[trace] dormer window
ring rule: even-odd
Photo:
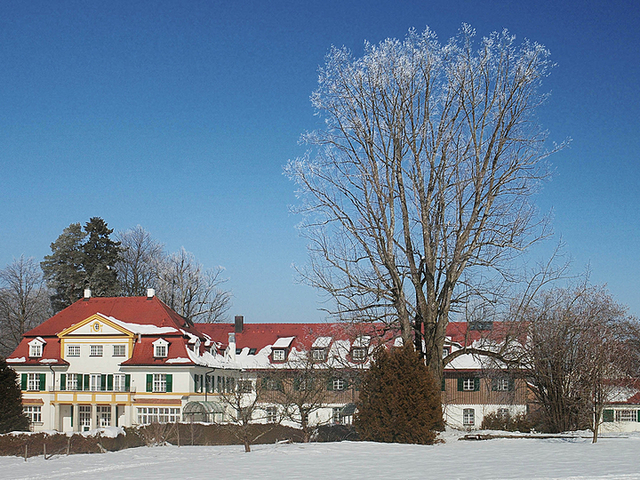
[[[365,348],[357,347],[358,348],[353,348],[351,354],[352,360],[355,362],[361,362],[366,360],[366,354],[367,352]]]
[[[163,339],[158,339],[152,343],[154,350],[154,358],[166,358],[168,355],[168,347],[169,343]]]
[[[325,349],[315,348],[313,349],[312,350],[312,360],[315,361],[325,361],[327,357],[327,353]]]
[[[272,352],[272,360],[277,362],[280,361],[285,361],[286,359],[286,350],[284,349],[273,349]]]
[[[44,340],[39,337],[29,342],[29,357],[34,358],[38,358],[42,357],[43,348]]]

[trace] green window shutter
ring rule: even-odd
[[[514,391],[515,389],[515,379],[511,378],[509,378],[508,383],[508,390],[510,391]]]
[[[66,374],[62,373],[60,376],[60,390],[66,390]]]
[[[83,376],[82,374],[78,374],[77,377],[77,390],[81,391],[82,389],[83,391]]]
[[[46,389],[46,374],[40,374],[40,391],[45,391]]]
[[[603,422],[613,422],[614,414],[614,410],[612,409],[604,409],[602,415]]]
[[[638,410],[637,413],[637,421],[640,422],[640,410]]]
[[[474,378],[474,390],[472,391],[479,391],[480,389],[480,378],[476,378],[478,377]]]
[[[442,377],[441,386],[441,391],[445,391],[446,390],[446,386],[445,379],[446,378]]]
[[[464,383],[464,378],[461,377],[457,379],[457,390],[459,391],[463,391],[464,389],[463,385]]]
[[[172,392],[172,374],[167,374],[166,377],[166,392]]]
[[[115,405],[115,424],[114,422],[115,427],[118,427],[118,405]]]
[[[100,390],[102,391],[106,391],[107,383],[106,374],[101,374],[100,383]]]
[[[108,374],[107,377],[107,390],[109,391],[113,391],[113,374]]]
[[[73,427],[73,416],[74,418],[73,411],[73,405],[70,406],[71,418],[71,427]]]
[[[130,390],[130,374],[126,374],[125,377],[125,391],[129,392]]]
[[[21,390],[26,391],[27,389],[27,378],[28,378],[26,373],[23,373],[21,376]]]
[[[147,374],[146,377],[146,391],[148,392],[152,392],[153,388],[153,374]]]
[[[295,391],[299,391],[300,389],[300,380],[299,378],[295,378],[293,384],[293,388]]]
[[[497,391],[497,387],[498,379],[492,379],[491,390],[493,391]]]
[[[333,391],[333,378],[329,378],[327,382],[327,390],[329,391]]]
[[[89,374],[85,374],[84,377],[84,390],[90,390],[90,376]]]

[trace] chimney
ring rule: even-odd
[[[154,297],[155,295],[155,289],[151,288],[148,288],[147,291],[147,299],[150,299]]]
[[[91,297],[91,290],[87,288],[85,289],[84,290],[84,300],[89,300]]]
[[[235,333],[229,333],[228,336],[228,347],[229,357],[231,360],[235,360],[236,356],[236,344]]]
[[[235,333],[242,333],[243,331],[243,323],[244,317],[242,316],[235,316]]]

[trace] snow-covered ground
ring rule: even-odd
[[[245,454],[241,446],[205,447],[143,447],[103,454],[60,456],[47,460],[40,457],[25,460],[14,457],[0,457],[0,479],[38,479],[79,478],[137,480],[149,478],[202,479],[220,478],[229,479],[359,479],[363,478],[426,479],[640,479],[640,435],[601,438],[597,444],[591,444],[589,439],[499,439],[484,441],[457,441],[457,434],[445,433],[446,443],[430,446],[423,446],[358,442],[262,445],[255,445],[251,453]]]

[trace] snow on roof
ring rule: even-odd
[[[354,340],[354,341],[352,346],[357,348],[360,347],[368,347],[370,343],[371,339],[371,337],[367,335],[363,335],[358,337]]]
[[[24,357],[20,357],[16,358],[7,358],[6,361],[8,363],[22,363],[26,362],[26,358]]]
[[[58,363],[58,360],[56,359],[48,358],[46,359],[41,359],[40,358],[39,363],[47,364],[51,364]]]
[[[332,337],[325,336],[321,336],[321,337],[316,338],[312,345],[313,348],[327,348],[330,344],[332,340]]]
[[[180,357],[175,357],[177,358],[173,358],[167,359],[165,363],[170,364],[192,363],[192,360],[188,358]]]
[[[277,341],[273,344],[273,348],[288,348],[291,344],[291,342],[296,338],[294,337],[282,337],[277,339]]]
[[[99,314],[101,315],[119,326],[137,334],[150,335],[161,335],[171,333],[179,333],[178,329],[171,327],[160,327],[153,325],[145,324],[138,324],[126,322],[122,321],[110,316]],[[183,332],[183,330],[179,330]]]

